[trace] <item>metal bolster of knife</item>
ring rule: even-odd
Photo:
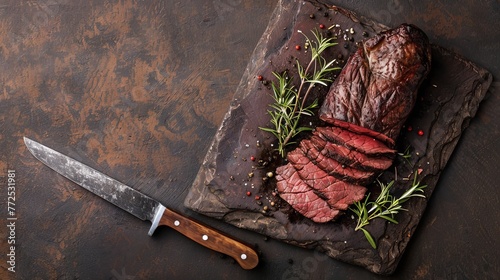
[[[166,207],[161,204],[160,203],[157,207],[154,217],[152,220],[152,224],[150,229],[148,233],[149,237],[150,235],[151,237],[158,226],[161,218],[166,208]]]

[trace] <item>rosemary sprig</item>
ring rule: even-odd
[[[327,86],[331,80],[325,76],[330,72],[341,68],[332,66],[335,60],[328,62],[322,57],[322,53],[327,49],[337,44],[333,42],[333,38],[325,38],[317,31],[312,32],[316,40],[311,40],[302,32],[298,31],[306,37],[306,45],[310,46],[311,59],[305,68],[297,61],[296,64],[300,80],[300,84],[297,90],[291,83],[291,81],[286,72],[281,74],[272,72],[277,79],[277,83],[273,82],[272,85],[274,103],[270,105],[271,109],[268,112],[271,117],[272,128],[260,127],[261,130],[272,133],[278,140],[278,150],[281,156],[285,157],[285,147],[295,142],[290,141],[301,132],[313,130],[309,127],[299,127],[299,121],[302,116],[310,116],[314,115],[313,110],[319,106],[316,99],[311,104],[306,105],[307,98],[311,91],[317,84]]]
[[[411,156],[411,152],[410,147],[412,146],[407,146],[407,147],[404,152],[398,152],[397,154],[401,157],[407,162],[405,163],[411,164],[410,160]]]
[[[411,187],[398,198],[397,198],[390,194],[390,189],[394,184],[394,180],[393,180],[387,184],[377,181],[379,186],[381,187],[381,191],[378,197],[373,201],[369,201],[370,194],[367,195],[364,201],[360,201],[353,204],[355,206],[350,208],[358,217],[355,231],[361,230],[372,247],[376,250],[377,244],[371,235],[364,227],[369,224],[371,220],[378,218],[382,218],[397,225],[398,223],[394,216],[400,212],[398,211],[406,211],[406,209],[402,207],[402,204],[413,197],[417,197],[426,198],[422,191],[428,185],[420,185],[419,180],[417,183],[417,172],[415,172],[415,176]]]

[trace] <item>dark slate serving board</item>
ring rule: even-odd
[[[272,72],[287,71],[298,80],[294,66],[295,58],[304,63],[311,55],[303,48],[297,52],[295,45],[303,46],[304,38],[298,30],[310,35],[309,31],[315,28],[329,36],[337,36],[338,45],[329,50],[325,56],[329,59],[336,58],[340,67],[356,48],[356,43],[387,28],[382,25],[341,8],[327,5],[313,1],[279,1],[268,26],[255,49],[229,109],[217,133],[185,201],[185,206],[203,214],[223,220],[238,227],[255,231],[276,239],[302,247],[318,249],[333,258],[361,266],[377,274],[391,274],[395,269],[423,214],[441,173],[450,157],[462,133],[475,113],[493,78],[488,72],[456,54],[436,45],[432,47],[433,66],[431,72],[419,91],[418,101],[397,143],[400,153],[408,148],[412,156],[408,161],[399,156],[393,166],[380,177],[382,181],[396,180],[394,191],[400,192],[409,187],[413,172],[420,171],[419,180],[428,186],[425,190],[426,199],[414,198],[404,205],[408,211],[396,215],[399,224],[389,224],[382,220],[375,220],[366,227],[377,241],[378,249],[372,249],[362,233],[354,231],[355,221],[349,211],[335,221],[323,224],[318,224],[302,217],[276,195],[274,178],[268,178],[266,174],[273,171],[282,161],[273,150],[275,139],[258,127],[269,126],[268,105],[272,102],[270,84],[273,79]],[[313,95],[321,101],[326,92],[327,88],[317,88]],[[313,127],[320,122],[315,118],[304,120],[305,124]],[[417,130],[423,130],[424,136],[418,135]],[[373,185],[369,191],[377,192]],[[319,29],[320,24],[326,25],[324,29]],[[256,79],[261,74],[263,81]]]

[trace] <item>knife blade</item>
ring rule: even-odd
[[[159,202],[120,182],[78,161],[24,136],[25,145],[34,157],[58,173],[91,192],[112,203],[142,220],[149,220],[152,224],[148,234],[152,235],[158,226],[169,226],[192,240],[206,247],[234,258],[243,269],[252,269],[258,265],[258,256],[254,249],[242,242],[237,240],[218,230],[203,224],[164,206]]]

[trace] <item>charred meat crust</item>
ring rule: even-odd
[[[320,110],[320,118],[340,120],[360,126],[383,134],[394,140],[399,134],[401,128],[412,109],[416,100],[417,93],[419,86],[430,70],[431,66],[431,52],[428,39],[424,32],[413,25],[404,24],[399,27],[382,33],[365,41],[350,58],[331,88]]]

